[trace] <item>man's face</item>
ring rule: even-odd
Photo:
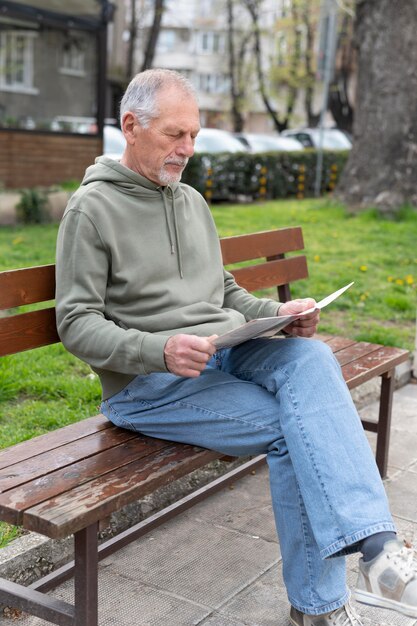
[[[151,120],[147,128],[141,127],[137,121],[135,116],[129,113],[125,114],[123,121],[123,128],[127,141],[127,148],[120,162],[155,183],[163,186],[180,181],[182,173],[189,159],[194,154],[194,142],[200,128],[198,107],[194,98],[177,87],[162,88],[157,95],[156,101],[159,113],[158,117]]]

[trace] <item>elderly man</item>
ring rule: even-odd
[[[372,455],[336,360],[324,343],[310,339],[318,325],[318,311],[287,327],[285,340],[256,339],[216,352],[214,337],[255,318],[305,311],[315,303],[309,299],[280,304],[270,299],[258,299],[239,287],[223,268],[216,228],[204,199],[194,189],[179,182],[200,128],[198,104],[191,84],[182,76],[169,70],[149,70],[138,75],[130,82],[121,104],[121,125],[127,144],[120,163],[102,156],[88,169],[79,191],[71,198],[60,227],[57,248],[57,318],[60,337],[69,350],[91,365],[100,377],[103,391],[102,411],[114,424],[148,435],[210,448],[234,456],[267,453],[273,507],[283,560],[284,578],[291,607],[290,618],[293,626],[358,626],[362,623],[350,603],[346,583],[344,554],[362,552],[356,598],[366,603],[389,608],[417,618],[417,581],[412,552],[397,539],[383,487]]]

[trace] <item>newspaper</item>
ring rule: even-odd
[[[329,295],[320,301],[313,307],[301,313],[297,314],[254,319],[242,325],[237,328],[222,335],[217,338],[213,342],[217,348],[229,348],[244,342],[250,339],[275,335],[292,322],[316,310],[322,309],[337,298],[354,284],[352,282]]]

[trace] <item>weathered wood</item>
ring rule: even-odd
[[[97,415],[66,426],[61,428],[19,443],[9,448],[0,450],[0,469],[13,465],[49,450],[53,450],[67,443],[79,440],[93,433],[109,428],[115,429],[111,422],[102,414]]]
[[[405,362],[408,358],[408,351],[396,348],[383,347],[342,367],[343,374],[349,388],[351,389],[391,370],[401,363]]]
[[[347,365],[349,363],[356,361],[361,357],[370,356],[375,352],[379,350],[382,346],[377,344],[373,344],[366,342],[358,342],[348,346],[337,351],[336,356],[341,366]]]
[[[169,442],[137,435],[132,433],[133,437],[122,443],[84,459],[70,463],[53,471],[45,471],[36,477],[30,477],[23,483],[7,490],[0,494],[0,515],[3,520],[16,525],[23,524],[23,512],[27,509],[38,505],[44,502],[51,502],[51,507],[55,506],[57,496],[67,493],[78,486],[100,477],[111,480],[111,473],[120,468],[134,461],[142,460],[169,446]],[[122,435],[123,429],[117,429]],[[76,444],[72,444],[75,452]],[[102,519],[99,515],[96,519]]]
[[[0,470],[0,493],[31,481],[41,476],[50,474],[58,469],[73,465],[83,459],[94,456],[111,448],[119,449],[122,455],[121,445],[133,438],[138,438],[134,432],[121,429],[114,428],[102,430],[78,440],[75,444],[71,442],[47,451],[21,462],[12,464]]]
[[[26,529],[41,533],[51,538],[62,538],[81,529],[99,519],[106,516],[141,497],[153,491],[157,488],[183,476],[217,458],[222,455],[216,452],[182,444],[172,444],[155,454],[133,462],[112,472],[107,476],[102,476],[78,487],[53,499],[53,507],[49,501],[26,510],[23,515],[23,524]]]

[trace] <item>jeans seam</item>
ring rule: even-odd
[[[134,424],[133,424],[127,419],[118,412],[109,401],[105,401],[104,405],[105,404],[107,407],[109,415],[108,418],[111,422],[112,421],[110,416],[113,414],[121,424],[125,424],[126,426],[124,427],[131,429],[136,430],[136,428]]]
[[[308,547],[306,539],[308,535],[305,518],[304,504],[301,492],[297,481],[298,505],[299,503],[300,517],[302,521],[303,540],[306,558],[307,567],[309,579],[310,604],[313,604],[312,592],[313,586],[313,580],[311,568],[311,564]]]
[[[180,400],[171,403],[171,406],[186,407],[191,408],[198,412],[204,413],[221,417],[222,419],[239,422],[239,423],[244,424],[249,427],[256,431],[261,431],[270,432],[276,437],[281,437],[280,433],[269,427],[265,425],[258,425],[235,416],[224,414],[220,412],[207,409],[189,402],[187,402]]]

